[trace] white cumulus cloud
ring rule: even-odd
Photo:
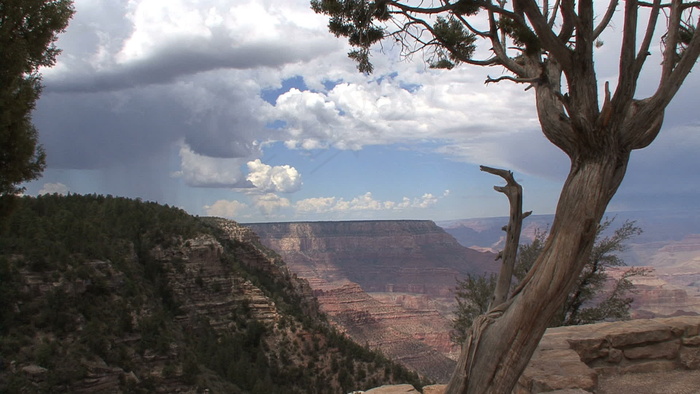
[[[497,140],[503,145],[523,146],[522,138],[516,140],[513,136],[519,136],[525,131],[538,131],[539,127],[530,93],[524,93],[520,86],[505,84],[485,89],[483,83],[485,76],[478,75],[472,68],[465,67],[449,71],[420,69],[404,66],[400,73],[369,80],[338,83],[328,90],[309,90],[291,89],[278,97],[271,115],[285,122],[287,135],[284,141],[288,148],[310,150],[332,147],[345,150],[359,150],[366,146],[376,145],[433,143],[440,153],[468,162],[500,164],[508,159],[492,141]]]
[[[291,193],[299,190],[302,184],[301,175],[295,168],[288,165],[276,166],[272,166],[262,163],[260,159],[247,162],[249,173],[246,178],[250,182],[262,193],[274,192]]]
[[[286,208],[291,206],[291,202],[286,198],[281,197],[273,193],[267,193],[265,194],[253,196],[253,201],[255,206],[266,216],[271,216],[278,213],[282,208]]]
[[[421,197],[411,198],[405,197],[399,202],[389,200],[385,201],[378,200],[374,198],[371,192],[367,192],[348,201],[342,198],[330,197],[320,197],[304,199],[296,202],[294,206],[297,213],[307,214],[310,213],[323,213],[349,211],[380,211],[399,210],[413,208],[425,209],[437,204],[440,198],[430,193],[425,193]],[[446,197],[448,193],[441,197]]]
[[[324,213],[332,211],[335,208],[337,201],[335,197],[320,197],[316,198],[310,198],[299,201],[295,203],[295,207],[297,212],[304,213]]]
[[[243,176],[240,168],[244,160],[237,158],[217,158],[201,155],[194,152],[188,145],[182,144],[179,154],[181,159],[181,170],[172,175],[183,178],[187,184],[191,186],[208,187],[232,187],[240,184]]]

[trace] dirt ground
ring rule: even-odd
[[[700,370],[693,371],[676,371],[652,373],[635,374],[631,374],[601,378],[598,385],[598,394],[700,394]]]

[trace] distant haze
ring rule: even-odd
[[[611,231],[619,227],[626,220],[634,221],[643,230],[642,234],[629,240],[628,245],[670,241],[679,241],[692,234],[700,234],[700,212],[695,211],[626,211],[628,212],[607,213],[607,218],[615,218],[609,230]],[[502,243],[505,232],[500,229],[508,223],[508,217],[485,218],[442,221],[435,222],[448,233],[455,237],[460,244],[469,247],[487,248],[498,251],[504,247]],[[536,230],[545,231],[550,227],[554,217],[553,215],[532,215],[524,220],[521,239],[523,243],[530,242],[533,238]]]

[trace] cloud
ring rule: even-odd
[[[330,197],[320,197],[304,199],[295,203],[294,207],[298,214],[317,214],[334,212],[353,211],[382,211],[401,210],[413,208],[425,209],[437,204],[441,197],[437,197],[430,193],[426,193],[420,197],[412,198],[404,197],[400,202],[390,201],[381,201],[374,198],[371,192],[367,192],[348,201],[342,198]],[[442,195],[446,197],[449,193]]]
[[[336,206],[337,200],[335,197],[317,197],[301,200],[295,203],[295,208],[298,213],[325,213],[330,212],[334,210]]]
[[[332,188],[337,168],[302,174],[298,171],[315,159],[320,166],[321,149],[360,150],[369,146],[385,145],[390,149],[417,149],[450,160],[501,167],[550,181],[564,179],[569,166],[567,157],[542,136],[537,119],[532,88],[506,82],[483,86],[487,73],[497,77],[498,69],[463,66],[449,71],[428,69],[417,55],[414,62],[399,60],[390,44],[374,57],[375,75],[361,75],[347,56],[347,44],[327,31],[328,18],[311,12],[307,0],[171,0],[76,0],[77,13],[56,45],[63,50],[55,67],[42,70],[45,88],[32,116],[48,158],[47,173],[59,174],[36,182],[36,191],[44,181],[62,182],[81,192],[101,192],[168,201],[194,212],[225,208],[217,202],[202,208],[201,190],[193,191],[189,187],[216,187],[207,203],[227,196],[231,187],[246,204],[228,207],[239,216],[259,209],[272,215],[332,212],[335,218],[389,213],[406,216],[440,203],[440,193],[403,197],[372,189],[376,194],[341,197],[329,188],[324,196],[293,202],[277,195],[316,187],[315,181]],[[670,193],[683,193],[690,205],[698,192],[697,159],[697,95],[700,73],[691,73],[668,109],[660,139],[642,152],[634,152],[628,175],[619,192],[624,197],[661,201]],[[614,42],[619,39],[619,29],[604,32],[606,45],[595,54],[601,82],[615,81],[618,71]],[[653,92],[656,83],[642,76],[639,87]],[[273,153],[278,167],[260,161]],[[454,186],[456,196],[464,194],[463,186]],[[372,182],[386,170],[378,168]],[[652,72],[660,63],[649,60]],[[289,153],[282,146],[297,150]]]
[[[64,195],[68,194],[69,190],[68,186],[59,182],[60,183],[45,183],[41,189],[38,193],[38,195],[49,194],[55,194]]]
[[[267,193],[260,195],[256,195],[252,197],[254,206],[258,208],[263,215],[267,216],[271,216],[276,214],[283,208],[291,207],[291,202],[287,199],[279,196],[273,193]]]
[[[76,14],[67,33],[61,39],[60,46],[80,55],[60,57],[57,66],[49,72],[48,89],[55,91],[108,91],[143,85],[171,83],[184,76],[220,69],[250,69],[262,67],[274,68],[292,63],[309,61],[318,55],[338,48],[341,44],[328,35],[318,33],[325,29],[324,17],[308,12],[300,13],[301,1],[274,2],[270,1],[223,2],[216,0],[139,0],[127,2],[78,2]]]
[[[207,215],[228,218],[233,219],[237,217],[240,213],[245,211],[248,207],[248,205],[244,203],[234,200],[230,201],[226,200],[219,200],[210,206],[206,204],[203,208]]]
[[[198,187],[238,187],[246,185],[242,182],[243,178],[242,172],[240,168],[244,160],[235,158],[231,159],[214,158],[198,154],[192,151],[188,145],[183,144],[180,149],[179,155],[181,159],[181,170],[173,173],[173,176],[182,177],[188,185]]]
[[[521,86],[503,84],[485,91],[482,84],[485,76],[478,68],[463,67],[450,71],[426,70],[421,63],[392,63],[391,56],[377,56],[377,70],[398,70],[389,74],[364,77],[345,56],[344,43],[327,33],[327,18],[309,11],[307,0],[223,2],[216,0],[176,0],[172,1],[140,0],[129,2],[77,2],[77,14],[57,45],[65,50],[55,67],[44,71],[45,90],[34,117],[42,130],[52,130],[43,136],[51,167],[89,169],[134,162],[158,152],[164,157],[183,140],[195,154],[209,157],[254,159],[262,156],[262,147],[268,142],[283,141],[290,148],[309,150],[332,147],[356,151],[367,145],[432,143],[444,146],[449,154],[460,160],[482,162],[470,143],[481,136],[530,129],[534,115],[530,94],[522,92]],[[260,91],[296,74],[315,90],[293,89],[281,95],[273,106],[260,98]],[[269,129],[265,126],[279,119],[287,126],[281,129]]]
[[[291,193],[300,190],[302,183],[300,174],[295,168],[288,165],[276,166],[271,166],[263,163],[258,159],[247,163],[249,173],[246,178],[251,183],[256,187],[258,192],[266,193],[273,192]]]
[[[386,75],[370,80],[338,83],[327,91],[291,89],[278,97],[271,115],[284,122],[289,136],[285,141],[287,148],[308,150],[332,147],[347,150],[358,150],[369,145],[414,144],[431,143],[443,147],[443,152],[459,160],[480,163],[484,155],[477,145],[480,139],[493,140],[539,129],[530,93],[523,93],[520,86],[504,84],[497,87],[498,95],[483,89],[483,79],[470,68],[462,68],[449,71],[420,69],[405,67],[399,73]],[[495,149],[488,149],[497,160],[507,157]]]
[[[438,197],[435,196],[430,193],[426,193],[419,199],[414,202],[414,206],[421,208],[426,208],[436,204],[438,201]]]

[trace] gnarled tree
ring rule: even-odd
[[[431,55],[431,66],[449,68],[462,63],[483,66],[502,66],[509,74],[486,82],[508,80],[534,88],[537,111],[543,134],[570,157],[571,167],[561,193],[549,236],[536,263],[510,299],[492,308],[488,314],[476,320],[463,347],[457,368],[448,386],[448,393],[506,393],[511,391],[529,360],[552,317],[559,310],[589,257],[598,227],[607,206],[623,179],[631,152],[649,146],[660,131],[665,109],[697,61],[700,50],[700,35],[697,31],[700,2],[684,0],[621,1],[613,0],[597,16],[593,0],[511,0],[436,0],[432,1],[356,0],[312,0],[312,9],[330,16],[329,28],[335,35],[346,37],[356,49],[350,52],[362,72],[371,72],[370,51],[373,45],[387,38],[400,44],[407,55],[423,51]],[[622,13],[622,36],[619,55],[619,75],[612,92],[609,84],[599,87],[593,54],[600,36],[618,11]],[[661,39],[661,65],[658,85],[651,97],[636,97],[640,73],[650,55],[651,43]],[[476,47],[481,44],[490,49],[486,58],[475,59]]]

